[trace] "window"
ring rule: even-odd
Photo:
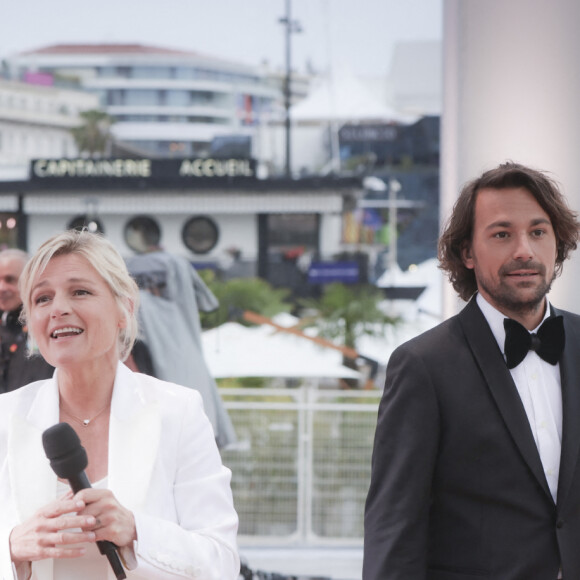
[[[110,89],[107,94],[107,104],[112,106],[119,105],[124,105],[125,101],[125,91],[121,89]]]
[[[177,79],[192,79],[196,78],[196,69],[189,67],[176,67],[173,71],[173,77]]]
[[[202,105],[213,104],[212,101],[216,100],[218,95],[212,92],[206,91],[195,91],[191,93],[190,101],[192,105]]]
[[[172,106],[185,107],[190,105],[191,100],[191,96],[189,91],[181,90],[166,90],[165,93],[165,106]]]
[[[17,213],[6,213],[2,212],[0,215],[0,247],[4,248],[17,247],[18,237],[18,230],[19,226]]]
[[[98,77],[103,78],[114,78],[117,76],[117,72],[116,67],[110,66],[103,66],[101,67],[97,67],[96,69],[96,73]]]
[[[172,71],[171,67],[163,66],[133,66],[130,74],[131,78],[142,79],[168,79],[172,78]]]
[[[184,243],[188,249],[197,254],[205,254],[212,250],[216,245],[219,238],[218,227],[212,219],[204,216],[199,216],[191,218],[187,221],[182,230],[182,238]]]
[[[90,232],[95,233],[95,232],[104,233],[104,229],[101,222],[97,219],[93,217],[86,215],[80,215],[73,218],[69,223],[67,227],[70,229],[81,230],[85,228]]]
[[[268,230],[269,254],[271,258],[287,257],[296,253],[315,252],[318,250],[319,228],[319,216],[316,214],[268,214]]]
[[[129,89],[125,91],[125,100],[124,104],[128,106],[158,106],[160,102],[160,91],[149,89]]]
[[[159,247],[161,236],[161,230],[156,220],[148,216],[136,216],[128,221],[125,227],[124,236],[126,242],[129,247],[136,252],[142,253]]]

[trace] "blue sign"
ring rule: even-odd
[[[356,261],[344,261],[340,262],[312,262],[308,272],[308,282],[312,284],[325,284],[334,282],[351,283],[355,283],[359,282],[359,267]]]

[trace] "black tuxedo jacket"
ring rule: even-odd
[[[557,502],[551,496],[526,413],[500,349],[474,298],[459,314],[398,348],[390,358],[384,394],[380,403],[373,455],[371,483],[366,503],[363,580],[555,580],[561,565],[564,580],[580,580],[580,316],[553,309],[564,316],[566,347],[560,361],[563,405],[562,449]]]

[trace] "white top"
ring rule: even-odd
[[[62,559],[54,559],[54,580],[104,580],[107,576],[109,563],[107,557],[100,554],[96,543],[88,543],[84,545],[87,549],[86,553],[82,558]],[[70,490],[68,485],[58,480],[57,485],[57,497],[60,497]],[[103,489],[107,489],[107,477],[91,485],[94,488]]]
[[[562,404],[561,381],[559,364],[552,365],[541,359],[535,351],[530,350],[523,361],[510,371],[524,407],[540,457],[551,494],[556,503],[561,451],[562,429]],[[477,294],[477,302],[491,328],[491,329],[504,356],[505,331],[503,321],[507,317],[489,304],[481,295]],[[548,303],[544,320],[550,315],[550,307]],[[538,327],[531,332],[537,332]]]
[[[113,392],[109,428],[109,451],[106,487],[113,492],[118,502],[134,514],[138,541],[122,552],[131,580],[174,580],[178,577],[200,580],[237,580],[239,569],[236,536],[238,519],[234,508],[230,485],[231,472],[222,464],[211,425],[203,410],[201,396],[197,391],[130,371],[124,364],[119,362]],[[32,576],[14,570],[9,551],[9,536],[15,526],[31,517],[55,498],[57,479],[43,450],[42,433],[59,421],[58,368],[53,378],[31,384],[3,395],[0,409],[0,578],[7,580],[55,580],[54,561],[46,559],[32,562]],[[112,576],[104,557],[107,574],[99,580]],[[86,580],[85,572],[76,579]]]

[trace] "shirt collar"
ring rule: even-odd
[[[507,317],[493,306],[478,292],[476,296],[477,304],[482,312],[488,323],[502,353],[505,355],[504,349],[505,339],[505,330],[503,322]],[[530,332],[536,332],[544,321],[546,319],[550,316],[551,306],[546,297],[547,307],[543,318],[539,325]]]

